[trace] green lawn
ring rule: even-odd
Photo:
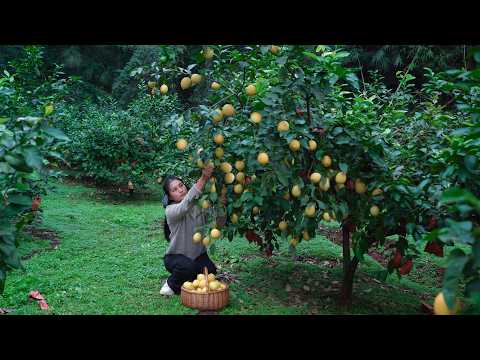
[[[0,297],[0,307],[14,309],[13,314],[196,314],[197,312],[182,306],[178,296],[167,298],[158,295],[161,285],[168,275],[162,259],[167,244],[163,237],[159,222],[163,215],[163,208],[158,195],[145,198],[109,200],[91,188],[71,183],[57,183],[55,189],[43,200],[43,222],[36,227],[55,231],[60,241],[59,249],[41,251],[24,262],[26,270],[9,273],[4,295]],[[308,242],[301,242],[296,253],[304,260],[294,262],[285,245],[280,253],[270,258],[263,256],[256,247],[243,239],[217,241],[217,249],[212,258],[221,267],[220,272],[228,272],[235,280],[231,285],[231,303],[219,314],[420,314],[420,300],[431,303],[441,284],[434,271],[438,260],[427,254],[417,261],[418,267],[408,276],[400,279],[393,275],[383,283],[375,279],[375,273],[383,268],[370,257],[360,265],[355,282],[353,307],[348,312],[336,306],[336,301],[342,273],[341,248],[320,235]],[[49,242],[26,235],[20,249],[22,255],[49,248]],[[30,290],[40,290],[51,307],[49,311],[41,311],[36,303],[28,300]]]

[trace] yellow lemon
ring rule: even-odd
[[[233,106],[230,104],[225,104],[222,108],[222,112],[224,116],[233,116],[235,114],[235,110]]]
[[[148,87],[152,89],[156,87],[156,82],[152,81],[148,81]]]
[[[193,237],[193,242],[195,243],[199,243],[202,239],[202,234],[199,232],[198,232],[194,234]]]
[[[185,139],[179,139],[176,143],[176,145],[177,149],[183,151],[187,147],[188,143]]]
[[[298,151],[300,149],[300,145],[301,146],[299,141],[295,139],[293,140],[289,143],[289,148],[293,151]]]
[[[201,82],[202,78],[203,77],[199,74],[192,74],[191,78],[191,82],[194,86],[195,85]]]
[[[382,189],[378,188],[374,189],[372,192],[372,196],[377,196],[383,193]]]
[[[245,181],[245,174],[242,172],[238,172],[236,176],[236,180],[239,184],[243,184]]]
[[[192,283],[193,282],[186,281],[188,282],[184,282],[183,286],[185,289],[192,290],[194,289],[194,287]]]
[[[234,213],[235,214],[232,214],[230,218],[232,223],[235,224],[238,222],[238,215]]]
[[[200,282],[201,280],[205,280],[205,276],[202,272],[202,274],[198,274],[196,279]],[[200,286],[200,285],[201,284],[197,285]]]
[[[275,45],[272,45],[270,49],[270,52],[275,55],[277,55],[279,53],[280,49],[281,48]]]
[[[240,194],[243,193],[243,185],[241,184],[236,184],[234,187],[234,191],[236,194]]]
[[[218,82],[212,82],[211,87],[214,90],[219,90],[221,86]]]
[[[325,192],[329,190],[330,186],[330,179],[328,178],[322,178],[319,185],[320,190]]]
[[[216,279],[216,278],[214,274],[210,273],[209,273],[207,277],[209,282],[217,280]]]
[[[168,86],[166,84],[162,84],[160,88],[161,95],[162,94],[166,94],[168,91]]]
[[[197,279],[195,279],[192,283],[192,284],[194,288],[198,288],[199,284],[199,280]]]
[[[231,173],[232,169],[232,168],[231,164],[227,162],[222,162],[220,166],[221,170],[225,173]]]
[[[245,90],[247,95],[250,96],[254,96],[256,93],[256,89],[255,85],[251,85],[253,84],[249,85],[245,88]]]
[[[308,143],[308,150],[311,151],[315,151],[317,149],[317,145],[316,141],[313,140],[309,140]]]
[[[336,183],[339,184],[345,184],[347,178],[346,173],[342,172],[338,172],[335,178]]]
[[[221,134],[216,134],[214,137],[214,142],[218,145],[220,145],[224,143],[224,136]]]
[[[191,79],[189,77],[185,77],[183,78],[182,79],[180,85],[183,91],[191,87],[191,83],[192,83]]]
[[[285,132],[289,130],[289,123],[287,121],[283,120],[284,121],[280,121],[277,126],[277,130],[280,132]]]
[[[262,118],[262,115],[258,112],[252,112],[250,116],[250,119],[252,122],[257,124],[261,122]]]
[[[310,240],[310,236],[307,230],[303,230],[302,234],[303,240],[307,241]]]
[[[309,217],[314,217],[315,215],[315,205],[311,205],[305,208],[305,215]]]
[[[207,236],[203,238],[202,243],[204,246],[208,246],[210,244],[210,240],[209,236]]]
[[[245,162],[241,160],[237,160],[235,163],[235,168],[239,171],[240,171],[244,170],[245,166]]]
[[[216,191],[216,187],[214,183],[213,183],[210,188],[210,192],[213,193],[217,192]]]
[[[209,286],[209,289],[214,291],[219,289],[220,287],[220,283],[218,281],[214,280],[215,281],[210,282],[208,286]]]
[[[292,188],[291,192],[294,197],[299,197],[301,194],[301,190],[299,186],[298,185],[294,185]]]
[[[207,200],[203,200],[203,201],[201,205],[202,208],[204,209],[208,209],[210,206],[210,202]]]
[[[255,215],[259,214],[260,211],[258,207],[256,206],[255,205],[252,209],[252,213]]]
[[[332,160],[330,156],[326,155],[324,156],[323,157],[321,161],[322,165],[327,168],[331,166],[332,164]]]
[[[315,184],[320,182],[321,178],[321,174],[316,172],[315,172],[310,175],[310,181]]]
[[[215,150],[215,156],[219,159],[223,157],[224,153],[224,152],[223,148],[219,147],[218,146]]]
[[[328,212],[324,212],[322,216],[323,220],[328,221],[332,220],[331,219],[331,218]]]
[[[362,180],[356,179],[354,187],[355,187],[355,191],[359,194],[364,194],[367,190],[366,184],[361,181]]]
[[[258,154],[257,159],[258,163],[261,165],[265,165],[269,162],[269,158],[267,153],[262,152]]]
[[[203,55],[206,60],[211,60],[213,58],[214,54],[214,50],[210,48],[208,48],[203,51]]]
[[[222,111],[220,110],[222,109],[217,109],[214,114],[213,119],[214,123],[216,123],[220,122],[223,118],[224,115]]]
[[[379,215],[380,211],[379,207],[377,205],[373,205],[370,209],[370,214],[375,217]]]
[[[212,229],[210,233],[210,237],[213,239],[217,239],[221,237],[221,233],[220,230],[216,229]]]
[[[230,184],[234,182],[235,178],[235,175],[234,174],[230,172],[230,173],[225,174],[224,179],[224,180],[226,184]]]
[[[280,221],[278,225],[278,226],[281,231],[285,231],[287,229],[288,225],[289,224],[285,221]]]

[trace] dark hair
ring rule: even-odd
[[[171,175],[170,175],[165,178],[165,179],[163,183],[164,196],[162,202],[162,203],[164,207],[165,208],[173,202],[169,197],[169,188],[171,183],[175,180],[181,181],[184,185],[184,182],[179,178],[175,176]],[[171,235],[170,229],[168,225],[166,217],[165,216],[164,223],[164,234],[165,238],[169,243],[170,239],[170,233]]]

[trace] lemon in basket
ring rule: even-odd
[[[209,289],[214,291],[219,289],[220,287],[220,283],[216,280],[209,282]]]
[[[184,283],[183,286],[185,289],[192,290],[194,289],[194,286],[192,282],[187,281],[187,282]]]
[[[211,273],[209,274],[208,275],[208,280],[209,282],[214,281],[216,280],[215,275]]]
[[[198,288],[199,286],[199,279],[198,281],[197,279],[193,281],[192,284],[194,288]]]

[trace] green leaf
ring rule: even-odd
[[[39,151],[38,148],[32,146],[30,147],[25,147],[23,150],[23,154],[25,158],[25,161],[28,166],[35,169],[40,170],[43,168],[43,160],[42,156]]]
[[[3,294],[5,285],[6,275],[6,269],[5,269],[2,267],[0,267],[0,295]]]
[[[475,197],[470,191],[464,189],[458,188],[451,188],[445,191],[444,191],[442,195],[440,200],[440,204],[448,204],[452,203],[465,202],[469,203],[474,206],[478,209],[480,209],[480,200]]]
[[[474,60],[478,63],[480,63],[480,50],[475,50],[473,54]]]
[[[54,128],[47,128],[43,130],[45,131],[45,133],[57,139],[65,141],[69,141],[70,140],[61,130]]]
[[[212,203],[216,202],[218,198],[218,194],[215,192],[214,193],[210,193],[209,196],[210,199]]]
[[[449,308],[453,309],[454,304],[456,297],[457,287],[464,268],[468,260],[468,258],[462,250],[458,249],[455,249],[451,251],[448,261],[448,265],[445,271],[443,282],[443,290],[446,303]]]
[[[0,162],[0,173],[9,174],[14,173],[15,171],[8,163],[4,162]]]
[[[26,165],[23,156],[22,156],[15,154],[8,154],[4,156],[5,160],[15,169],[19,171],[26,172],[32,172],[32,169]]]
[[[467,283],[466,288],[466,294],[468,297],[472,297],[475,293],[480,293],[480,279],[477,278]]]
[[[23,195],[9,195],[8,200],[11,203],[21,205],[30,206],[32,202],[31,198],[27,196]]]

